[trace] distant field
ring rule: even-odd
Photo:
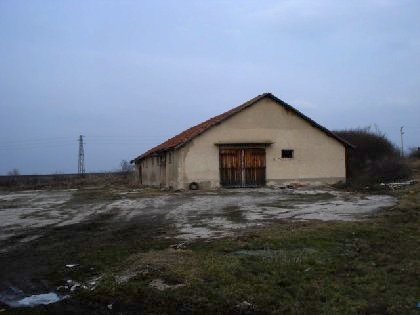
[[[60,174],[38,175],[14,175],[0,176],[0,190],[44,189],[51,188],[72,188],[87,185],[120,184],[129,184],[132,180],[133,174],[122,172],[104,172],[100,173],[87,173],[82,176],[78,174]]]

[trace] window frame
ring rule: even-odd
[[[282,149],[281,152],[281,158],[284,159],[292,159],[296,156],[295,155],[294,149]]]

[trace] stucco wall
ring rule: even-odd
[[[160,167],[156,157],[150,157],[141,161],[141,182],[143,185],[158,186],[160,185]]]
[[[165,177],[166,188],[167,187],[177,188],[180,187],[179,168],[183,163],[182,159],[179,159],[180,153],[179,151],[172,151],[168,152],[160,153],[165,156],[164,162],[166,166],[164,174],[161,168],[161,162],[162,164],[161,156],[150,157],[143,160],[136,166],[137,171],[139,174],[139,179],[143,185],[150,186],[160,186],[162,182],[161,176]],[[139,164],[141,166],[141,176],[139,171]]]
[[[178,170],[179,163],[180,165],[179,156],[180,156],[179,151],[170,151],[166,153],[166,179],[167,187],[175,188],[175,189],[179,187],[178,180],[179,168]]]
[[[323,132],[270,99],[262,99],[256,104],[203,133],[179,151],[182,158],[182,167],[180,168],[181,180],[178,184],[186,188],[189,182],[201,182],[205,188],[214,188],[219,186],[219,149],[214,143],[238,143],[261,142],[273,142],[266,150],[266,175],[268,184],[291,180],[319,180],[325,182],[333,182],[345,179],[345,147],[335,139],[328,136]],[[281,158],[281,149],[294,149],[294,158],[290,159]]]

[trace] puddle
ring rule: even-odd
[[[166,283],[161,279],[154,279],[148,286],[156,289],[160,291],[164,291],[168,289],[175,289],[180,288],[186,286],[185,284],[178,284],[170,285]]]
[[[55,303],[67,298],[67,296],[61,296],[55,293],[56,292],[51,292],[33,295],[27,296],[20,290],[16,288],[11,287],[9,290],[0,294],[0,302],[12,308],[27,307],[33,307],[39,305],[45,305]]]
[[[44,294],[34,295],[27,297],[24,298],[16,302],[18,306],[29,307],[35,306],[38,305],[45,305],[53,303],[55,303],[61,300],[61,298],[55,293],[46,293]]]

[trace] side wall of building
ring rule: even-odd
[[[165,187],[176,188],[180,186],[179,182],[181,178],[177,175],[180,173],[179,167],[183,165],[183,161],[179,158],[181,153],[178,151],[170,151],[168,152],[163,152],[158,156],[150,157],[143,159],[140,163],[136,164],[136,171],[138,174],[138,178],[139,182],[143,185],[150,186],[155,186],[159,187],[164,184]],[[163,167],[162,163],[166,163]]]
[[[179,169],[182,164],[182,159],[180,159],[180,154],[179,150],[173,150],[166,153],[166,187],[172,188],[175,189],[179,188]]]
[[[264,142],[272,144],[266,148],[266,176],[268,185],[295,180],[306,181],[318,181],[330,183],[345,179],[346,172],[345,159],[345,149],[344,145],[290,111],[289,111],[270,99],[262,99],[251,107],[235,115],[216,126],[208,130],[178,151],[181,165],[179,169],[181,177],[178,183],[180,187],[187,188],[189,183],[198,182],[202,188],[219,188],[219,149],[216,143],[259,143]],[[295,150],[293,159],[282,158],[282,150],[290,150]]]
[[[149,157],[144,159],[138,164],[136,164],[139,174],[139,179],[143,185],[150,186],[159,186],[160,184],[160,166],[157,157]]]

